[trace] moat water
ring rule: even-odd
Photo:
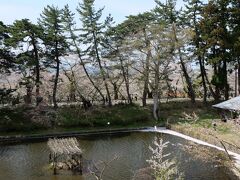
[[[192,154],[182,148],[183,146],[189,144],[186,140],[173,136],[164,134],[141,132],[136,132],[132,133],[124,133],[116,135],[105,135],[80,137],[78,140],[80,145],[83,150],[83,158],[93,164],[100,164],[103,162],[110,162],[103,174],[103,180],[125,180],[132,179],[135,173],[140,169],[148,167],[150,165],[145,161],[151,157],[151,152],[148,147],[151,145],[156,135],[164,140],[170,142],[164,153],[171,153],[170,157],[175,159],[180,172],[182,172],[184,179],[191,180],[224,180],[231,179],[226,170],[217,164],[217,162],[206,161],[200,158],[193,158]],[[77,180],[85,179],[87,180],[96,179],[88,173],[81,175],[69,171],[59,170],[57,175],[53,175],[53,171],[49,167],[49,150],[47,146],[47,142],[42,142],[38,143],[35,143],[0,146],[0,180],[63,180]],[[110,161],[117,156],[117,159]],[[83,168],[88,169],[88,166]]]

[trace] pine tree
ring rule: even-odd
[[[67,48],[67,43],[64,35],[64,31],[62,15],[63,10],[56,8],[58,7],[52,6],[47,6],[43,11],[39,20],[39,23],[43,29],[44,33],[44,35],[43,40],[46,47],[46,54],[47,64],[51,65],[52,67],[56,69],[55,80],[54,78],[53,97],[53,103],[55,108],[57,108],[57,98],[56,100],[57,89],[59,78],[60,58],[62,56],[66,55],[68,47]],[[57,64],[52,66],[53,62],[55,64]]]
[[[180,17],[179,15],[179,11],[176,10],[176,0],[167,0],[166,3],[166,4],[161,3],[161,1],[157,0],[154,1],[158,4],[155,10],[155,11],[160,19],[164,19],[166,24],[172,25],[171,26],[171,30],[173,34],[173,40],[175,43],[174,47],[172,48],[176,50],[171,52],[173,53],[176,52],[179,57],[179,59],[183,73],[185,79],[187,84],[187,91],[192,103],[194,104],[195,102],[195,93],[192,80],[189,75],[188,72],[186,65],[183,58],[184,53],[183,50],[184,49],[183,47],[184,45],[180,43],[178,35],[178,33],[181,29],[180,27],[181,23],[179,21]]]
[[[35,75],[35,79],[33,78],[35,83],[36,89],[36,102],[40,94],[40,59],[39,54],[41,50],[40,45],[40,43],[42,35],[42,30],[39,26],[32,23],[27,19],[23,19],[21,20],[16,20],[14,23],[10,28],[10,37],[8,40],[8,44],[9,44],[13,47],[17,48],[22,50],[21,51],[17,57],[20,64],[24,66],[25,65],[27,69],[32,70]],[[29,48],[25,48],[21,46],[26,46]],[[38,101],[36,104],[38,105]]]
[[[10,69],[14,67],[15,66],[14,57],[13,59],[13,54],[10,50],[11,47],[8,47],[6,44],[6,42],[9,38],[9,29],[4,23],[0,21],[0,73],[10,73]]]
[[[126,43],[126,37],[128,37],[132,35],[134,24],[131,24],[132,21],[128,19],[115,27],[113,27],[110,25],[108,25],[108,30],[105,34],[105,53],[107,58],[112,60],[110,60],[110,61],[113,67],[112,69],[119,70],[120,72],[120,76],[122,76],[124,84],[125,84],[128,103],[132,104],[132,98],[130,93],[129,72],[129,66],[130,66],[128,53],[130,48]],[[110,21],[106,24],[111,24],[112,20],[110,18],[112,17],[109,17]],[[114,89],[117,89],[116,84],[114,84]],[[132,41],[129,38],[128,41]],[[133,23],[135,22],[134,20]]]
[[[64,10],[64,14],[63,18],[64,22],[64,27],[67,33],[68,31],[69,35],[69,38],[68,36],[70,46],[72,47],[71,51],[77,54],[80,61],[81,66],[82,66],[85,73],[87,77],[93,86],[100,95],[103,100],[104,102],[105,100],[105,98],[102,92],[95,82],[94,81],[87,69],[86,64],[88,63],[84,62],[82,50],[82,48],[80,47],[81,43],[81,38],[80,38],[75,34],[79,32],[78,31],[76,26],[76,22],[74,20],[74,13],[71,12],[68,6],[65,6]],[[83,102],[85,98],[82,96]]]
[[[112,104],[110,93],[107,80],[107,74],[103,64],[102,59],[101,49],[103,46],[103,33],[105,29],[105,23],[100,23],[100,19],[102,15],[103,8],[96,11],[94,5],[94,0],[83,0],[83,4],[79,4],[79,6],[77,9],[78,13],[79,13],[83,28],[81,29],[83,33],[82,35],[81,33],[82,41],[83,43],[86,48],[85,53],[84,51],[85,56],[92,60],[92,64],[97,64],[98,67],[104,84],[107,95],[108,105],[111,106]]]
[[[127,29],[130,36],[137,36],[137,37],[133,46],[141,53],[145,53],[145,59],[143,63],[145,68],[144,67],[143,78],[144,84],[142,98],[142,105],[145,106],[147,105],[146,98],[147,100],[147,96],[149,93],[149,80],[150,66],[150,62],[152,55],[151,48],[151,44],[149,34],[149,28],[153,22],[155,18],[152,12],[144,12],[146,13],[139,14],[135,16],[129,16],[126,22],[125,23],[125,29]]]
[[[231,29],[232,54],[234,60],[236,65],[236,69],[238,70],[238,94],[240,94],[240,1],[232,0],[231,0],[230,5],[230,21],[229,26]]]
[[[214,74],[212,80],[212,84],[215,85],[216,91],[215,89],[216,99],[220,99],[222,90],[224,93],[225,99],[229,99],[229,86],[227,78],[228,71],[227,67],[227,63],[231,61],[230,52],[229,54],[230,46],[230,38],[228,28],[229,8],[228,10],[229,1],[223,0],[216,1],[210,1],[204,9],[203,14],[203,18],[201,21],[201,26],[200,26],[202,34],[201,35],[203,39],[205,44],[204,49],[207,55],[207,62],[213,66]]]
[[[204,54],[202,50],[202,41],[201,34],[199,26],[200,21],[202,17],[201,18],[201,14],[203,9],[203,5],[202,1],[198,0],[185,0],[186,3],[187,1],[186,8],[186,9],[184,13],[185,19],[183,22],[187,28],[192,28],[190,29],[194,32],[194,36],[192,39],[190,46],[191,47],[190,50],[193,54],[194,58],[196,58],[200,67],[200,75],[202,80],[201,84],[203,85],[203,92],[204,90],[203,97],[203,102],[206,103],[207,99],[207,82],[205,74],[206,74],[204,58]],[[210,90],[214,97],[213,91],[211,91],[211,84],[210,86]]]

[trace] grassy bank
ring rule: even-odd
[[[240,153],[240,149],[237,147],[240,147],[240,125],[235,124],[231,119],[226,123],[221,121],[220,116],[217,110],[212,108],[212,104],[210,103],[206,105],[200,102],[198,102],[194,105],[187,101],[182,102],[176,102],[162,103],[162,109],[161,107],[163,118],[169,122],[172,129],[187,135],[206,141],[212,144],[219,145],[217,146],[223,147],[223,144],[230,150]]]
[[[93,107],[86,111],[78,106],[63,107],[59,108],[55,111],[49,107],[45,107],[44,109],[38,110],[34,108],[25,107],[11,108],[4,108],[0,110],[0,135],[42,134],[49,133],[64,132],[79,131],[94,130],[98,130],[122,128],[134,128],[152,126],[156,124],[152,117],[150,108],[146,108],[135,105],[116,105],[112,107],[107,107],[99,106]],[[51,117],[45,116],[50,114],[51,111]]]
[[[70,107],[60,108],[58,112],[59,117],[57,118],[58,126],[65,127],[74,127],[78,126],[83,127],[99,127],[118,126],[122,127],[126,126],[143,125],[143,124],[148,125],[152,123],[153,123],[151,113],[149,109],[150,108],[146,108],[135,105],[114,105],[116,106],[108,107],[104,107],[100,106],[93,108],[92,108],[87,111],[82,110],[84,109],[74,107]]]
[[[170,127],[174,130],[190,136],[216,145],[223,148],[227,148],[227,149],[240,154],[240,125],[235,124],[232,120],[227,121],[227,123],[221,121],[220,116],[217,110],[212,108],[212,102],[206,105],[201,102],[197,102],[194,106],[188,101],[184,101],[180,102],[161,103],[161,110],[163,119],[167,121]],[[225,158],[219,158],[220,165],[225,167],[230,170],[230,174],[234,174],[234,179],[238,179],[237,176],[240,177],[240,167],[235,166],[231,160],[230,162],[226,153],[221,157]],[[203,150],[199,150],[199,147],[196,152],[192,153],[196,155],[201,154],[200,156],[207,157],[206,154],[202,154]],[[216,150],[213,154],[212,149],[210,155],[208,159],[213,159],[214,156],[219,153],[224,154]]]

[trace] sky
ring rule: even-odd
[[[82,0],[0,0],[0,21],[2,21],[6,24],[11,24],[17,19],[21,19],[25,18],[29,19],[34,23],[36,23],[38,18],[44,7],[48,5],[54,5],[60,8],[64,8],[64,5],[69,4],[71,11],[75,11],[78,2],[82,2]],[[100,8],[105,7],[103,14],[103,16],[107,16],[108,14],[112,15],[116,23],[120,23],[120,22],[124,21],[125,17],[131,15],[136,15],[136,14],[150,10],[154,8],[156,4],[155,4],[154,0],[95,0],[95,5],[96,9]],[[178,8],[183,5],[183,0],[177,0],[177,6]]]

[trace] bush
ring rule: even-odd
[[[6,108],[2,108],[0,111],[0,131],[2,132],[21,131],[29,131],[42,128],[42,127],[32,122],[31,122],[30,118],[25,115],[24,112],[28,110],[25,108],[18,108],[14,109]]]

